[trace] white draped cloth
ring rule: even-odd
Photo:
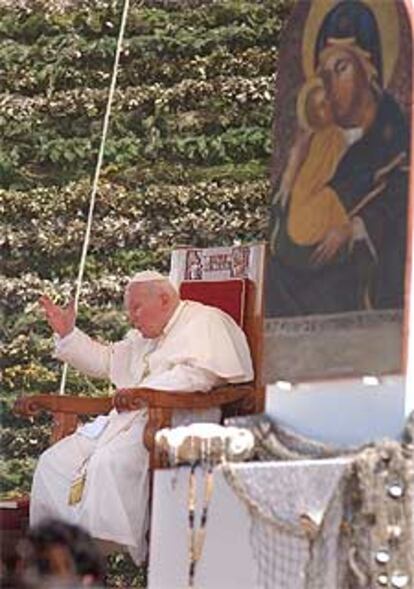
[[[40,457],[34,476],[31,495],[30,522],[34,526],[47,517],[57,517],[82,526],[96,538],[117,543],[126,547],[137,564],[146,558],[145,532],[148,526],[148,454],[141,440],[147,417],[145,410],[121,413],[112,410],[108,416],[101,416],[45,451]],[[56,356],[87,375],[110,379],[117,388],[142,387],[184,392],[199,391],[207,392],[219,384],[248,382],[253,379],[251,356],[244,333],[228,315],[215,308],[184,300],[179,305],[160,337],[156,339],[144,339],[137,330],[131,330],[123,341],[108,345],[98,343],[77,328],[56,343]],[[175,414],[175,423],[187,423],[193,421],[217,420],[218,413],[192,411]],[[86,480],[81,502],[70,506],[68,500],[71,484],[86,471]]]

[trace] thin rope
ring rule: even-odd
[[[100,146],[91,194],[87,223],[83,245],[77,281],[75,297],[75,312],[77,312],[88,250],[92,225],[94,209],[99,178],[102,166],[106,141],[108,130],[112,103],[116,85],[120,57],[129,8],[129,0],[124,0],[124,4],[120,28],[118,38],[114,63],[111,82],[104,119],[102,136]],[[66,362],[63,367],[59,394],[64,396],[68,365]]]

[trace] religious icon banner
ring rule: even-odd
[[[286,30],[280,53],[275,116],[270,202],[269,253],[266,271],[266,310],[267,324],[266,349],[268,380],[393,372],[402,370],[402,321],[405,304],[409,191],[412,49],[410,20],[404,0],[298,0]]]

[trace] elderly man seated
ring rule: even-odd
[[[157,272],[147,271],[134,275],[125,290],[125,305],[132,328],[122,341],[107,345],[96,342],[76,327],[74,305],[62,309],[45,296],[41,300],[49,324],[56,335],[56,356],[88,375],[108,379],[118,388],[143,387],[184,392],[197,391],[207,392],[219,384],[249,382],[253,377],[251,357],[244,333],[228,315],[215,308],[189,301],[182,301],[170,281]],[[145,410],[120,413],[113,409],[109,414],[81,427],[73,434],[57,443],[41,455],[33,479],[30,520],[32,526],[46,517],[57,517],[83,526],[93,537],[127,547],[135,562],[140,563],[146,556],[145,534],[148,524],[148,454],[141,440],[147,417]],[[178,422],[217,419],[217,415],[180,413],[176,418]]]

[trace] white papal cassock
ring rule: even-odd
[[[96,538],[111,541],[126,546],[135,562],[140,563],[146,556],[145,534],[148,524],[148,454],[142,442],[142,436],[146,421],[146,410],[121,413],[112,410],[107,417],[102,416],[51,447],[41,455],[34,476],[31,497],[30,524],[35,525],[46,517],[57,517],[82,526]],[[118,389],[139,386],[165,390],[194,391],[208,391],[223,382],[238,383],[250,381],[253,377],[251,357],[244,333],[228,315],[215,308],[184,300],[179,305],[160,337],[156,339],[144,339],[137,330],[131,330],[124,340],[110,345],[98,343],[76,328],[67,336],[57,341],[56,356],[90,376],[109,378]],[[81,501],[75,505],[68,505],[70,485],[85,471],[86,481]],[[217,419],[217,413],[194,412],[175,414],[175,423]]]

